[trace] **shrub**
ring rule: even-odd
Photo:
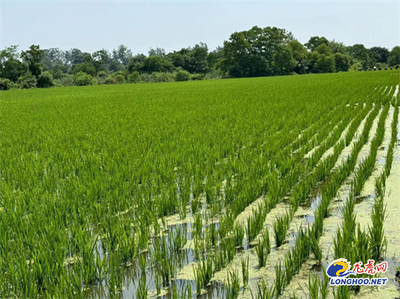
[[[37,84],[37,80],[36,79],[30,72],[19,77],[18,82],[19,87],[23,89],[27,89],[36,88]]]
[[[118,71],[120,72],[110,74],[105,80],[104,83],[107,84],[122,84],[126,83],[125,77],[123,72],[122,71]]]
[[[204,74],[202,74],[194,73],[196,74],[192,74],[191,77],[192,80],[204,80]]]
[[[151,82],[169,82],[173,81],[173,75],[170,73],[158,72],[154,72],[150,74],[151,78]]]
[[[133,73],[128,76],[128,82],[131,83],[137,83],[141,81],[141,77],[139,73],[140,72],[134,71]]]
[[[45,71],[38,77],[37,82],[37,87],[41,88],[45,88],[52,87],[54,86],[54,82],[53,77],[51,73],[47,71]]]
[[[175,81],[188,81],[190,78],[190,73],[184,70],[181,70],[177,72],[175,76]]]
[[[78,72],[74,77],[74,81],[75,85],[80,86],[92,85],[93,83],[93,77],[90,75],[84,72]]]
[[[117,82],[115,77],[116,76],[110,75],[105,79],[104,84],[110,85],[108,84],[117,84]]]
[[[121,74],[119,74],[115,76],[115,81],[116,79],[117,84],[122,84],[126,83],[125,77]]]
[[[55,80],[55,85],[58,86],[74,86],[75,84],[74,80],[74,76],[69,74],[63,74],[65,75],[60,78]]]
[[[0,90],[7,90],[15,88],[15,85],[11,80],[3,78],[0,78]]]

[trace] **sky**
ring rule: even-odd
[[[0,0],[0,13],[1,17],[0,32],[0,49],[12,45],[18,45],[23,51],[33,44],[39,44],[42,49],[56,47],[65,50],[77,48],[90,53],[102,49],[112,50],[122,43],[136,53],[147,53],[150,48],[161,47],[168,52],[195,45],[200,42],[206,43],[210,50],[223,45],[223,40],[228,40],[231,33],[250,29],[254,26],[265,27],[274,26],[291,31],[301,43],[306,43],[311,36],[324,36],[330,40],[334,39],[349,45],[360,43],[367,47],[382,46],[390,49],[400,44],[400,0],[387,2],[383,1],[311,1],[208,1],[200,0],[170,1],[122,1],[106,0],[100,1],[54,0],[50,1],[16,0]]]

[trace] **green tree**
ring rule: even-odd
[[[356,44],[350,47],[349,48],[349,53],[352,58],[358,60],[361,64],[363,69],[366,70],[367,70],[370,65],[370,59],[368,51],[363,44]]]
[[[148,56],[158,56],[163,59],[164,58],[166,57],[166,53],[164,49],[162,48],[156,47],[158,48],[152,49],[154,48],[150,48],[148,52]]]
[[[92,54],[92,63],[95,68],[97,74],[100,71],[107,70],[109,69],[109,65],[111,61],[111,57],[110,54],[107,50],[103,49],[97,51]]]
[[[400,65],[400,46],[395,46],[391,51],[388,60],[388,62],[390,66]]]
[[[316,50],[316,48],[322,44],[325,44],[329,46],[329,42],[325,37],[313,36],[313,38],[312,36],[306,44],[305,42],[305,46],[312,52]]]
[[[144,63],[145,58],[146,60],[146,56],[143,54],[138,54],[130,58],[127,69],[129,73],[132,73],[136,71],[139,72],[143,69]]]
[[[331,40],[328,45],[332,50],[333,53],[336,54],[334,53],[348,54],[348,47],[342,42],[336,42],[335,40]]]
[[[272,62],[274,56],[283,46],[287,46],[292,39],[293,41],[293,36],[285,30],[274,27],[261,28],[256,26],[247,31],[236,32],[231,35],[228,41],[225,41],[222,53],[222,57],[218,64],[222,71],[229,73],[230,76],[235,77],[248,77],[272,75],[274,74]]]
[[[85,61],[87,58],[86,54],[84,53],[80,50],[76,48],[74,48],[65,52],[65,61],[69,66],[73,66],[73,65],[85,62]]]
[[[301,43],[296,40],[292,40],[289,44],[290,49],[292,53],[293,57],[296,61],[296,64],[293,70],[295,72],[299,74],[305,74],[307,71],[309,63],[307,50]]]
[[[44,51],[40,49],[39,45],[31,45],[29,49],[30,50],[24,51],[20,54],[23,60],[27,65],[28,69],[31,73],[31,74],[37,78],[38,78],[42,71],[42,66],[41,62],[44,55]]]
[[[338,52],[339,53],[335,53],[334,58],[335,56],[335,68],[337,72],[342,71],[342,72],[347,71],[348,71],[351,65],[350,58],[348,55],[342,54]]]
[[[88,62],[82,62],[84,63],[80,63],[73,66],[73,73],[76,74],[82,72],[83,72],[92,76],[95,76],[97,72],[96,69],[92,63]]]
[[[335,57],[333,54],[329,55],[321,54],[316,51],[315,51],[311,53],[310,59],[312,72],[317,73],[330,73],[335,72]]]
[[[169,59],[164,58],[164,60],[161,56],[155,55],[151,55],[153,56],[146,57],[143,62],[143,64],[142,71],[147,73],[158,72],[169,72],[173,71],[174,67],[172,63]]]
[[[291,74],[293,70],[296,65],[296,60],[294,59],[289,47],[288,46],[284,46],[274,54],[273,59],[273,63],[275,74],[280,75],[287,75]]]
[[[117,47],[119,48],[113,50],[112,53],[112,57],[114,61],[119,63],[125,66],[127,66],[129,62],[129,60],[133,57],[132,52],[131,50],[126,47],[128,46],[122,45],[121,45]]]
[[[10,80],[15,83],[21,75],[27,71],[26,67],[19,59],[18,50],[18,46],[10,46],[1,51],[0,52],[0,77],[2,77]]]
[[[328,56],[333,54],[333,53],[332,49],[326,44],[325,43],[321,44],[314,50],[320,54],[326,55]]]
[[[390,53],[388,49],[383,47],[373,47],[368,50],[371,61],[372,66],[373,65],[376,63],[387,63],[388,58]]]
[[[49,49],[44,49],[43,51],[43,55],[41,63],[42,63],[44,71],[45,70],[51,70],[57,66],[63,66],[65,63],[65,52],[61,50],[58,48],[51,48]]]

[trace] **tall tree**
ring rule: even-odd
[[[261,28],[256,26],[247,31],[237,32],[231,34],[229,40],[224,42],[224,46],[220,63],[220,68],[234,77],[247,77],[273,75],[274,73],[272,64],[274,55],[284,46],[287,46],[293,37],[290,33],[285,30],[274,27]]]
[[[390,66],[400,65],[400,46],[395,46],[391,51],[388,60],[388,62]]]
[[[342,72],[347,71],[348,71],[351,65],[350,61],[350,57],[347,55],[338,52],[334,54],[335,60],[335,68],[337,72],[342,71]]]
[[[305,74],[307,71],[309,63],[307,50],[301,43],[296,40],[292,40],[289,44],[290,49],[292,53],[293,57],[296,61],[296,64],[293,70],[295,72],[299,74]]]
[[[273,61],[274,71],[276,75],[287,75],[291,74],[293,70],[296,65],[296,60],[294,59],[289,47],[285,46],[275,53],[273,57]]]
[[[329,46],[329,41],[324,37],[314,36],[309,39],[309,40],[305,45],[307,48],[308,49],[312,52],[316,50],[316,48],[322,44],[325,44]]]
[[[109,52],[107,50],[103,49],[97,51],[92,54],[93,64],[95,68],[97,73],[100,71],[107,71],[109,67],[109,65],[111,61],[111,56]]]
[[[14,82],[16,82],[21,75],[26,71],[26,67],[19,59],[18,46],[10,46],[1,51],[0,52],[0,77],[6,78]]]
[[[348,47],[342,42],[338,42],[333,39],[334,40],[329,41],[329,43],[327,44],[332,50],[335,55],[335,53],[348,54]]]
[[[133,57],[132,52],[131,50],[126,47],[128,46],[123,45],[119,45],[118,48],[113,50],[112,52],[112,56],[113,60],[122,64],[126,66],[128,65],[130,59]]]
[[[388,59],[390,53],[388,49],[383,47],[373,47],[368,50],[369,51],[369,55],[371,59],[371,62],[372,64],[377,63],[386,63]]]
[[[363,44],[356,44],[350,47],[349,48],[349,53],[352,58],[361,63],[363,69],[366,70],[367,70],[370,65],[370,59],[368,51]]]
[[[23,60],[27,65],[28,68],[32,75],[36,77],[37,78],[39,77],[42,71],[42,66],[41,62],[44,55],[44,51],[40,49],[39,45],[31,45],[28,51],[22,51],[21,56]]]

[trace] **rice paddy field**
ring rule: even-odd
[[[399,95],[400,71],[386,71],[172,83],[79,87],[9,91],[0,93],[0,298],[365,298],[399,298],[400,244],[400,198]],[[345,258],[353,263],[370,259],[388,262],[388,271],[378,275],[388,278],[386,286],[330,287],[324,269],[336,258]]]

